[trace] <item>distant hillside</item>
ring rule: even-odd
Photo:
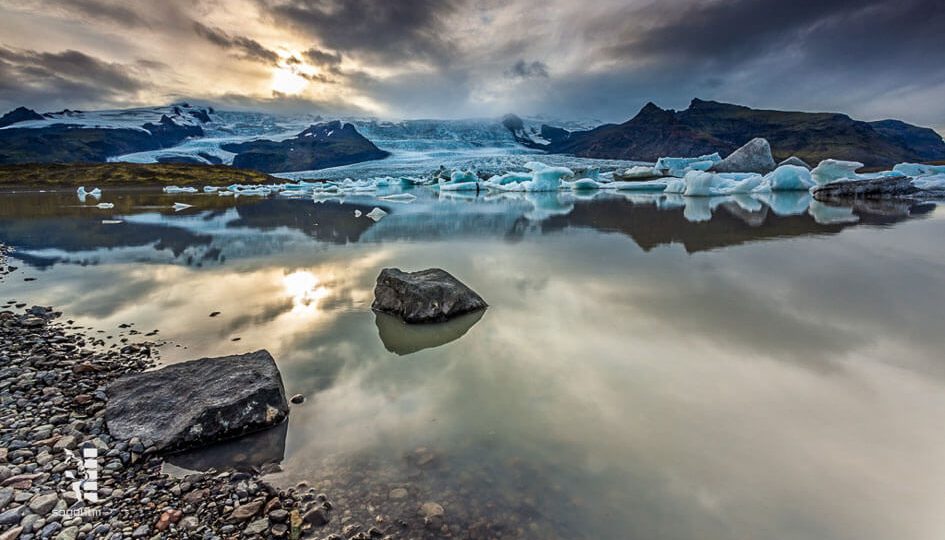
[[[755,137],[763,137],[769,141],[774,157],[779,160],[795,155],[812,164],[828,158],[860,161],[869,166],[887,166],[906,161],[931,161],[945,158],[945,141],[933,130],[915,126],[896,120],[873,122],[856,121],[845,114],[793,112],[753,109],[743,106],[694,99],[688,109],[680,111],[665,110],[649,102],[635,117],[622,124],[608,124],[586,131],[576,131],[563,135],[558,133],[545,144],[538,143],[531,137],[516,137],[521,144],[555,153],[566,153],[584,157],[652,161],[664,156],[694,156],[714,152],[726,155]],[[542,133],[551,133],[553,128],[542,125]]]
[[[237,154],[232,161],[235,167],[254,169],[263,172],[283,172],[319,169],[384,158],[390,156],[388,152],[381,150],[358,132],[352,124],[335,121],[315,124],[300,133],[295,137],[282,141],[260,140],[243,143],[231,143],[220,146],[223,150]]]

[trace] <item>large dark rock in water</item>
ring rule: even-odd
[[[776,164],[772,156],[769,142],[762,138],[755,138],[733,152],[721,161],[709,169],[714,172],[750,172],[766,174],[776,168]]]
[[[121,377],[107,388],[106,422],[111,435],[119,439],[139,438],[150,441],[161,451],[172,451],[202,446],[263,429],[281,422],[288,414],[288,406],[280,373],[271,355],[265,349],[251,353],[215,358],[205,358],[171,365],[158,370]]]
[[[819,201],[829,201],[849,199],[887,198],[906,197],[921,191],[912,184],[912,179],[908,177],[887,177],[878,179],[862,180],[838,181],[814,187],[811,191],[813,198]]]
[[[694,156],[718,152],[724,155],[733,151],[757,136],[765,138],[770,144],[774,158],[782,160],[794,155],[812,164],[828,158],[859,161],[871,166],[887,166],[902,162],[923,162],[945,159],[945,141],[935,131],[892,120],[873,122],[857,121],[842,113],[813,113],[754,109],[737,105],[693,99],[688,109],[680,111],[665,110],[649,102],[634,118],[622,124],[608,124],[586,131],[576,131],[541,148],[550,152],[572,154],[584,157],[654,161],[663,156]]]
[[[265,172],[286,172],[319,169],[385,158],[390,154],[380,149],[359,133],[352,124],[334,121],[313,125],[300,133],[296,137],[283,141],[261,140],[221,145],[223,150],[236,153],[233,163],[236,167],[253,169]]]
[[[436,268],[412,272],[405,272],[395,268],[386,268],[378,276],[375,291],[375,299],[372,305],[372,309],[398,316],[407,323],[443,322],[453,317],[485,308],[487,304],[478,294],[447,272]]]
[[[42,120],[45,118],[33,110],[21,106],[3,115],[0,119],[0,128],[8,126],[17,123],[32,120]]]

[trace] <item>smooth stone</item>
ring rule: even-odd
[[[215,358],[206,358],[175,364],[156,370],[125,376],[112,383],[107,389],[106,424],[113,437],[126,440],[135,437],[151,440],[156,449],[165,451],[191,448],[263,429],[281,422],[289,412],[281,375],[271,355],[265,349],[251,353]]]
[[[480,296],[445,270],[434,268],[413,272],[405,272],[395,268],[384,268],[378,277],[374,292],[375,296],[372,309],[397,316],[408,323],[442,322],[459,315],[486,308],[487,304]]]

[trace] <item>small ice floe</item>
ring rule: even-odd
[[[357,209],[355,210],[354,211],[354,215],[357,219],[358,218],[362,216],[362,211]]]
[[[121,220],[117,220],[105,219],[100,221],[103,224],[120,224],[124,222]]]
[[[114,204],[112,203],[108,203],[104,202],[96,205],[97,208],[102,209],[110,209],[114,208]]]
[[[855,171],[865,165],[860,162],[846,161],[831,159],[825,159],[818,164],[811,172],[811,176],[814,183],[821,185],[842,180],[856,180],[861,178]]]
[[[218,192],[220,188],[215,186],[204,186],[203,188],[203,192],[206,193],[213,193]]]
[[[682,177],[690,171],[706,171],[714,165],[722,161],[721,156],[717,153],[695,157],[663,157],[659,158],[653,168],[658,174],[669,176]]]
[[[392,202],[409,203],[415,201],[417,197],[414,195],[407,193],[397,193],[399,194],[394,194],[378,197],[379,199]]]
[[[218,196],[232,196],[235,194],[234,193],[230,191],[222,190],[223,191],[218,191]]]
[[[192,207],[192,205],[184,203],[176,202],[173,204],[173,208],[175,212],[178,212]]]
[[[375,222],[379,221],[389,214],[385,211],[375,206],[366,216],[371,219]]]
[[[169,186],[165,186],[163,189],[164,192],[169,194],[174,193],[196,193],[197,189],[193,187],[180,187],[173,185]]]

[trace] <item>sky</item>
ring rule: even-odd
[[[945,0],[599,0],[183,0],[0,0],[0,110],[22,105],[41,110],[119,108],[187,100],[232,109],[406,118],[494,117],[511,111],[524,116],[621,122],[631,117],[649,100],[665,108],[684,109],[693,97],[778,109],[843,112],[864,120],[897,118],[945,132]]]

